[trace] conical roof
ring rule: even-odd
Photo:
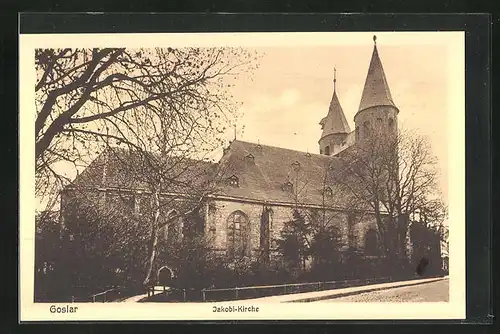
[[[335,89],[333,95],[329,108],[329,111],[327,116],[321,120],[320,124],[323,126],[323,130],[322,137],[324,137],[331,134],[350,133],[351,131],[338,98]]]
[[[364,87],[358,111],[360,111],[375,106],[379,106],[383,105],[396,107],[393,101],[380,58],[378,52],[376,44],[376,38],[374,35],[374,42],[375,42],[371,60]]]

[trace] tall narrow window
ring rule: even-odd
[[[394,120],[391,118],[389,118],[389,124],[388,122],[389,128],[389,130],[392,132],[394,129]]]
[[[248,236],[249,238],[248,229],[249,226],[248,221],[248,217],[241,211],[235,211],[229,215],[227,223],[227,251],[229,256],[235,258],[239,258],[248,255],[249,251],[248,244]]]
[[[267,208],[263,208],[263,211],[261,215],[260,228],[260,247],[262,259],[263,261],[267,262],[269,261],[270,243],[270,233],[271,217],[272,209]]]
[[[356,140],[359,140],[360,139],[360,135],[359,126],[356,126],[355,133]]]
[[[377,118],[377,130],[379,130],[379,131],[383,129],[383,122],[382,118]]]
[[[369,121],[365,121],[363,125],[364,129],[364,137],[366,137],[370,136],[371,132],[370,125]]]
[[[325,149],[325,155],[330,155],[330,150],[329,146],[326,146]]]

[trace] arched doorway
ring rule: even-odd
[[[163,266],[158,270],[157,277],[157,284],[161,286],[172,286],[174,282],[175,276],[174,272],[171,268],[167,266]]]

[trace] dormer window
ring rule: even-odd
[[[287,181],[287,182],[283,184],[282,189],[283,191],[292,192],[293,192],[293,184],[289,181]]]
[[[311,157],[311,155],[308,151],[306,154],[306,157]]]
[[[332,187],[327,187],[324,189],[324,193],[327,197],[331,197],[333,196],[333,192],[331,188]]]
[[[245,160],[249,163],[253,163],[252,164],[254,163],[254,158],[255,158],[250,152],[249,154],[245,156]]]
[[[237,176],[234,175],[229,178],[228,179],[228,184],[233,187],[239,187],[239,180]]]
[[[297,161],[295,161],[295,162],[291,164],[292,168],[294,171],[298,171],[300,168],[300,163]]]

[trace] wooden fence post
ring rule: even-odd
[[[206,300],[206,294],[205,289],[202,289],[202,299],[204,303]]]
[[[187,299],[186,290],[186,289],[183,289],[183,297],[185,303]]]
[[[238,287],[235,288],[235,294],[237,300],[239,296],[238,291]]]

